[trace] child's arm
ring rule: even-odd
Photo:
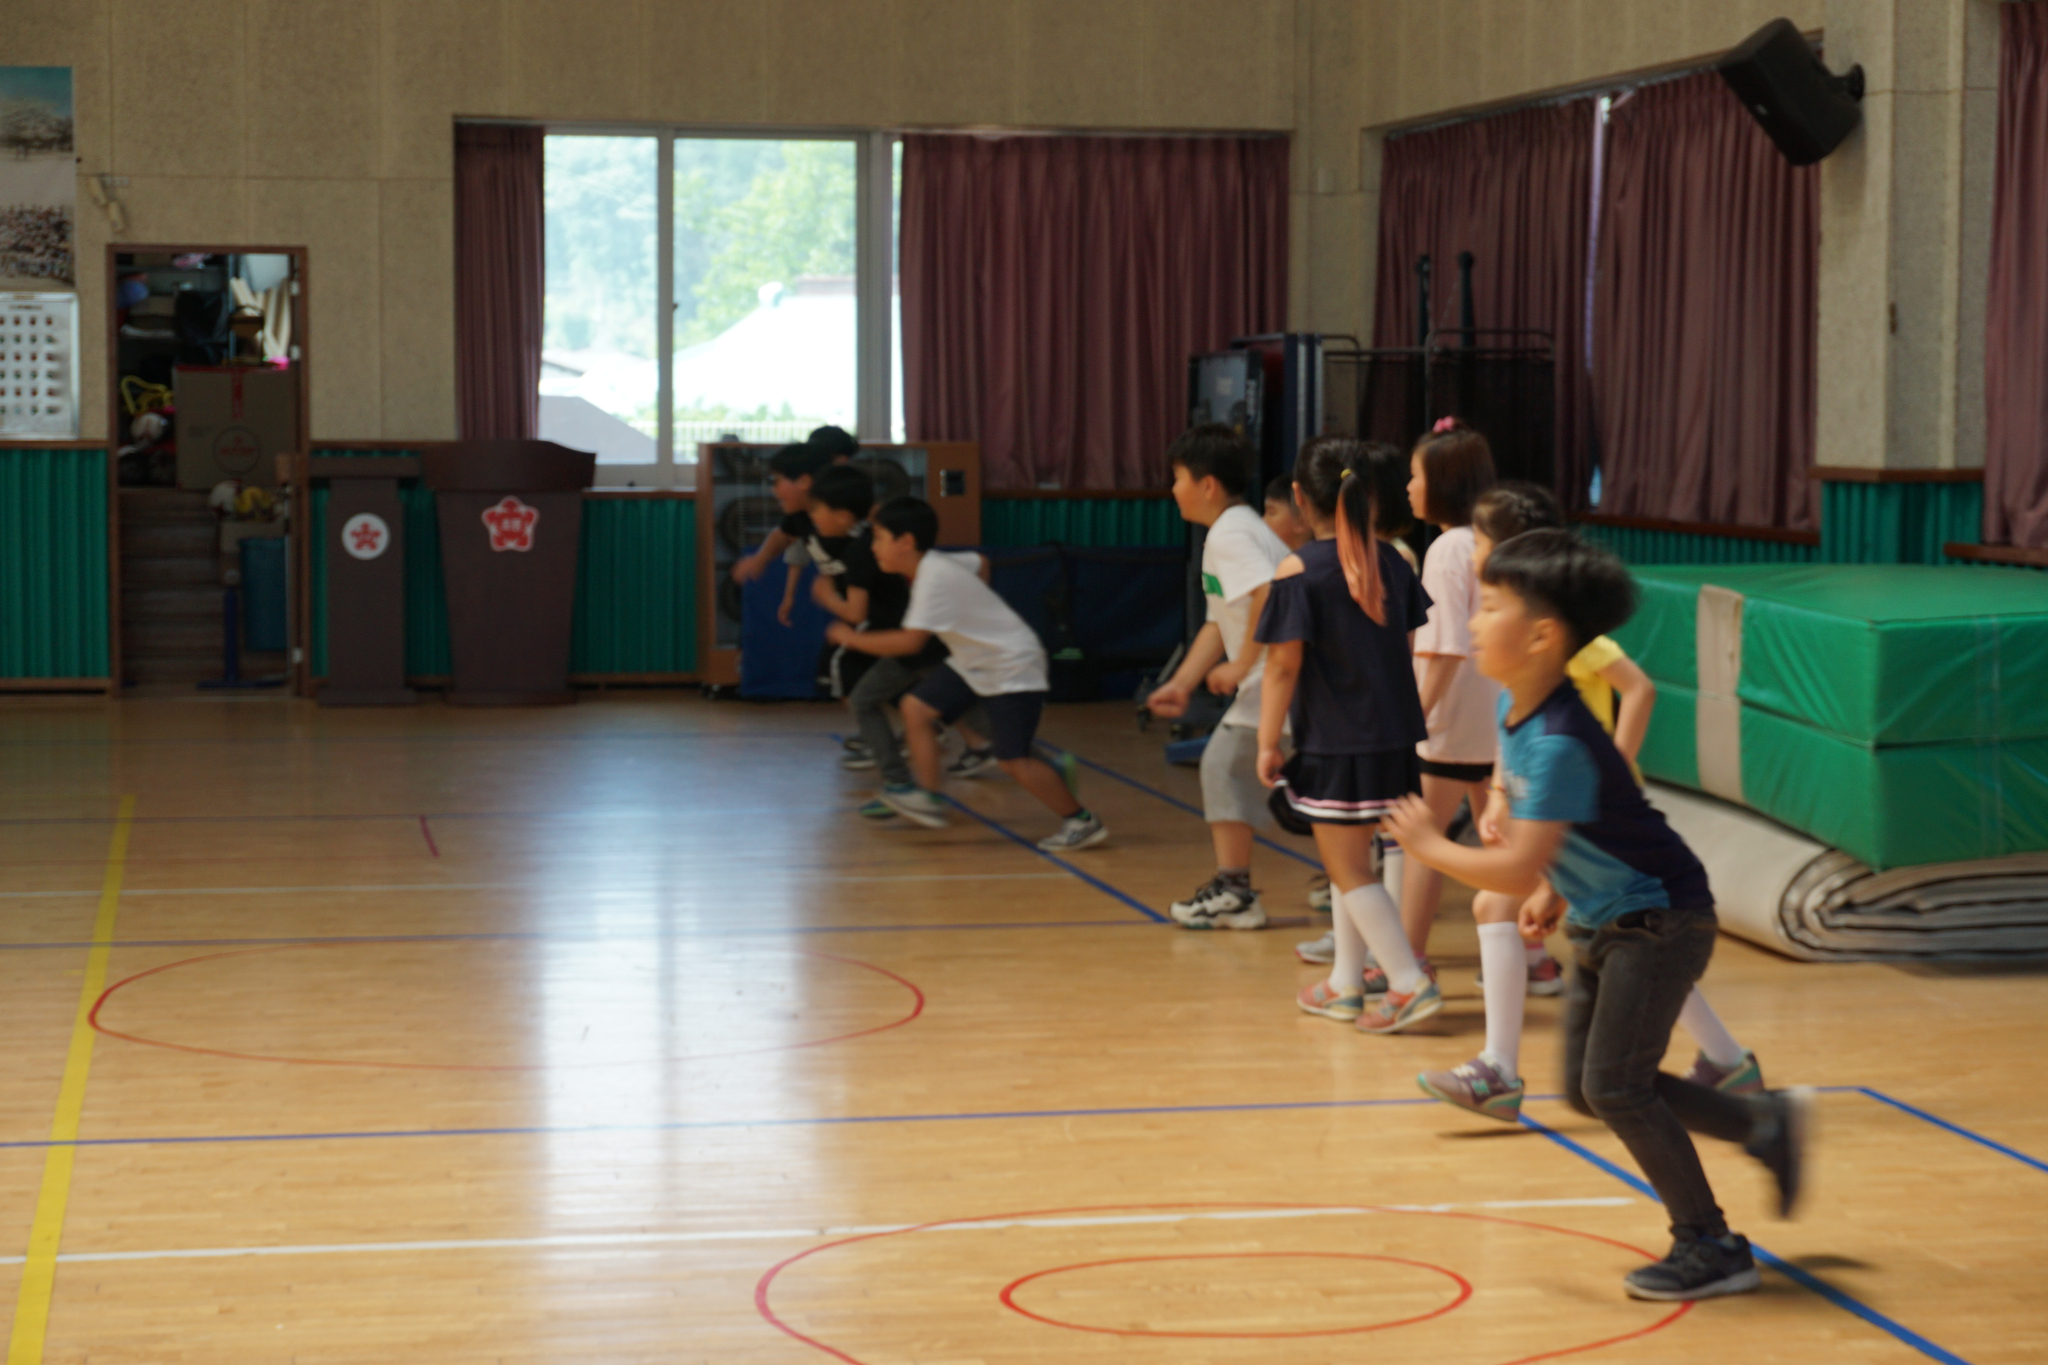
[[[1540,886],[1570,827],[1569,822],[1510,819],[1501,846],[1475,849],[1448,840],[1421,798],[1409,795],[1383,822],[1383,831],[1399,843],[1407,855],[1476,889],[1526,897]]]
[[[1238,658],[1215,666],[1207,673],[1207,687],[1215,695],[1228,695],[1236,692],[1258,661],[1265,646],[1257,642],[1257,631],[1270,590],[1270,582],[1259,585],[1248,595],[1251,600],[1244,638]]]
[[[1619,708],[1613,739],[1616,747],[1631,764],[1635,763],[1647,733],[1650,716],[1656,700],[1656,685],[1640,667],[1624,656],[1617,659],[1600,672],[1600,676],[1616,689]]]
[[[883,657],[904,657],[921,652],[932,637],[930,631],[908,628],[862,632],[843,621],[835,621],[827,627],[826,638],[830,643],[860,652]]]
[[[869,595],[867,589],[856,586],[845,587],[842,594],[839,576],[821,574],[813,580],[812,599],[840,621],[856,625],[866,620]]]
[[[1266,674],[1261,690],[1261,710],[1258,731],[1257,775],[1264,786],[1275,786],[1285,761],[1280,745],[1300,673],[1304,644],[1299,640],[1268,644]]]
[[[1160,716],[1171,718],[1184,714],[1191,691],[1212,669],[1223,654],[1223,643],[1219,627],[1213,623],[1205,623],[1191,643],[1181,665],[1169,679],[1154,690],[1146,699],[1147,709]]]
[[[734,581],[744,584],[760,576],[774,559],[780,556],[787,547],[794,542],[794,538],[778,527],[770,533],[763,545],[752,554],[744,557],[734,564],[731,575]]]
[[[1458,669],[1466,660],[1460,655],[1420,654],[1415,656],[1427,660],[1424,676],[1419,689],[1422,706],[1426,716],[1431,715],[1448,694]]]
[[[777,617],[780,624],[786,627],[791,626],[798,585],[802,571],[800,566],[792,564],[788,566],[783,598],[778,608]]]

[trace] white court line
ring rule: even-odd
[[[1492,1201],[1464,1204],[1357,1206],[1231,1210],[1203,1212],[1089,1216],[953,1222],[931,1226],[911,1224],[665,1233],[622,1233],[511,1238],[68,1253],[58,1255],[59,1263],[113,1262],[254,1257],[490,1250],[494,1249],[621,1248],[734,1241],[811,1240],[908,1232],[921,1227],[930,1232],[967,1232],[1003,1229],[1132,1226],[1203,1221],[1265,1220],[1354,1215],[1379,1211],[1444,1213],[1453,1211],[1624,1207],[1640,1202],[1630,1196],[1610,1196],[1574,1199]],[[24,1265],[25,1256],[0,1257],[0,1265]]]
[[[124,888],[123,899],[144,896],[295,894],[374,892],[428,892],[488,890],[549,890],[532,882],[486,883],[282,886],[274,887]],[[1068,880],[1068,873],[911,874],[845,875],[821,871],[815,873],[779,874],[790,880],[868,883],[980,881],[993,880]],[[0,899],[98,898],[98,889],[73,891],[0,891]],[[673,889],[670,883],[608,884],[594,888],[576,888],[577,895],[587,896],[593,892],[640,892]]]

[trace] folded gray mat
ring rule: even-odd
[[[1812,961],[1899,960],[1991,960],[2048,956],[2048,853],[1873,871],[1860,861],[1743,808],[1679,788],[1652,783],[1650,798],[1703,861],[1715,890],[1722,927],[1730,933],[1796,958]]]

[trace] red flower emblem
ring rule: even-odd
[[[380,549],[384,532],[377,526],[365,523],[356,526],[351,530],[352,548],[360,553],[374,554]]]
[[[490,548],[494,551],[528,551],[533,548],[535,527],[539,518],[538,510],[524,503],[515,496],[509,495],[482,513],[481,517],[490,534]]]

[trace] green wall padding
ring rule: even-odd
[[[1021,548],[1057,544],[1091,547],[1137,547],[1185,545],[1187,528],[1171,498],[1077,498],[986,498],[982,508],[982,541],[991,548]]]
[[[1587,539],[1605,546],[1630,565],[1806,564],[1820,562],[1820,548],[1810,545],[1720,536],[1581,523],[1575,529]]]
[[[1980,544],[1983,510],[1983,487],[1975,482],[1901,483],[1826,482],[1822,484],[1822,542],[1820,563],[1947,564],[1942,547],[1951,542]]]
[[[0,447],[0,677],[32,679],[104,678],[110,675],[110,604],[107,452],[103,449]]]

